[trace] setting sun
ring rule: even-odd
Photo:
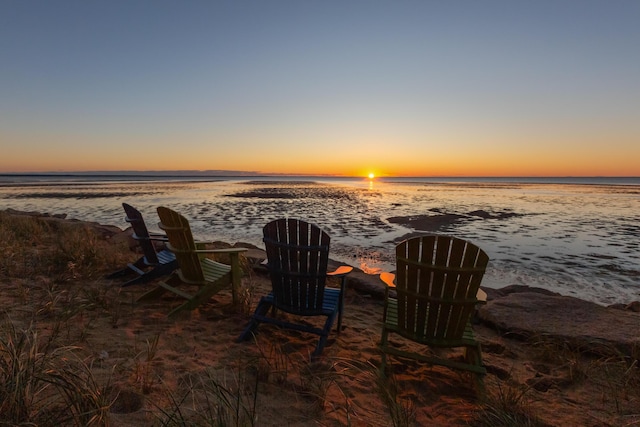
[[[368,178],[371,179],[375,178],[375,174],[372,172],[371,172],[368,174]]]

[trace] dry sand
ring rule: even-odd
[[[235,343],[258,299],[270,289],[266,275],[248,265],[243,285],[250,302],[240,307],[231,305],[231,291],[223,291],[199,308],[171,321],[165,315],[181,301],[169,295],[151,302],[135,303],[136,298],[154,285],[149,283],[120,289],[120,281],[101,278],[53,284],[45,277],[32,280],[3,276],[0,292],[5,318],[22,328],[35,321],[44,334],[51,332],[59,318],[50,304],[62,304],[64,296],[81,295],[89,309],[69,318],[63,333],[69,343],[79,346],[81,354],[91,360],[95,377],[100,381],[109,382],[115,400],[111,410],[111,421],[114,426],[160,425],[158,420],[179,406],[181,416],[187,418],[203,413],[205,393],[188,394],[207,376],[236,395],[246,395],[240,407],[254,412],[257,426],[386,426],[393,425],[390,408],[404,408],[413,425],[445,426],[473,424],[483,409],[469,374],[392,358],[390,382],[380,388],[377,367],[381,359],[377,347],[381,331],[382,302],[376,297],[348,288],[342,332],[332,334],[321,358],[316,364],[309,361],[317,337],[261,324],[255,341]],[[625,386],[590,380],[589,376],[572,381],[570,371],[594,363],[593,359],[575,360],[576,366],[560,365],[545,349],[527,342],[510,339],[485,326],[478,325],[474,328],[483,345],[483,355],[490,372],[486,377],[487,396],[495,402],[509,394],[523,396],[516,402],[541,420],[539,425],[573,425],[602,426],[640,425],[639,395],[636,382]],[[542,371],[559,380],[538,388],[535,381]],[[395,406],[381,397],[396,389]],[[52,287],[62,294],[57,300],[51,300]],[[35,316],[27,306],[40,308]],[[138,256],[131,252],[130,261]]]

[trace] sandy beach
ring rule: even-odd
[[[490,305],[474,329],[482,344],[484,361],[489,373],[485,378],[486,396],[480,398],[468,374],[406,360],[392,359],[390,375],[381,381],[378,371],[382,306],[376,277],[355,273],[347,289],[343,331],[332,334],[320,360],[311,364],[309,356],[315,345],[315,336],[262,325],[254,341],[235,343],[259,297],[271,288],[267,275],[256,265],[261,256],[260,248],[252,248],[244,262],[243,304],[233,306],[230,290],[223,291],[195,310],[170,321],[166,314],[181,301],[170,296],[143,303],[135,302],[153,283],[121,288],[122,280],[107,280],[105,275],[138,258],[126,229],[58,218],[0,212],[2,261],[0,265],[4,363],[0,372],[4,384],[0,394],[7,403],[10,358],[6,349],[19,349],[18,342],[31,343],[40,355],[50,355],[50,363],[76,367],[86,387],[93,386],[103,403],[99,417],[68,419],[58,425],[149,426],[153,425],[360,426],[420,425],[445,426],[458,425],[605,426],[640,425],[640,344],[599,351],[543,331],[539,334],[513,334],[491,316],[497,315]],[[45,425],[62,403],[54,397],[53,387],[43,387],[47,391],[25,400],[24,411],[12,412],[10,404],[0,404],[0,418]],[[630,306],[607,309],[640,325],[640,315]],[[491,290],[490,299],[514,297]],[[30,354],[25,343],[24,354]]]

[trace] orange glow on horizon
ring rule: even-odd
[[[112,136],[93,137],[94,146],[83,143],[91,136],[79,135],[10,135],[0,132],[0,141],[10,140],[11,144],[0,159],[0,173],[79,172],[98,171],[194,171],[233,172],[270,175],[299,175],[356,177],[379,180],[389,177],[495,177],[628,176],[640,176],[640,167],[637,161],[638,146],[631,144],[624,150],[579,149],[558,144],[559,148],[541,150],[525,144],[504,145],[498,150],[471,151],[465,154],[457,152],[438,151],[440,146],[421,148],[408,152],[380,147],[364,154],[346,149],[338,155],[333,150],[323,150],[310,159],[307,152],[299,153],[293,151],[291,156],[280,156],[281,150],[237,149],[238,145],[250,147],[250,141],[213,148],[209,145],[196,145],[190,149],[183,149],[183,145],[175,145],[172,137],[154,138],[154,144],[170,148],[163,150],[150,150],[145,144],[147,140],[124,136],[114,143]],[[39,146],[41,141],[47,141],[46,145]]]

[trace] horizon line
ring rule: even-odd
[[[0,176],[114,176],[118,175],[123,176],[182,176],[205,177],[316,177],[339,178],[364,178],[371,179],[364,175],[321,174],[311,173],[284,173],[226,170],[109,170],[103,171],[98,170],[94,171],[56,171],[0,172]],[[506,178],[640,178],[640,176],[632,175],[377,175],[372,179],[391,178]]]

